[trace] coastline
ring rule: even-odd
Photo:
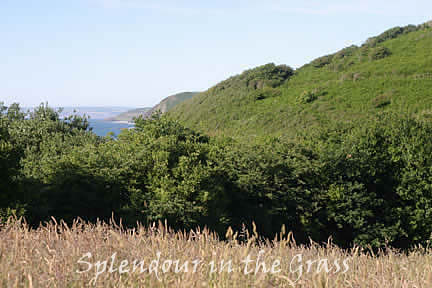
[[[134,122],[129,121],[125,120],[103,120],[105,121],[119,124],[123,124],[134,125]]]

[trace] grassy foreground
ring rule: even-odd
[[[418,249],[408,254],[402,254],[395,251],[373,255],[366,253],[357,247],[349,251],[342,250],[329,243],[321,247],[313,243],[308,247],[296,245],[291,234],[282,232],[274,241],[258,241],[256,233],[250,233],[245,229],[239,233],[227,232],[228,241],[221,241],[213,234],[208,231],[174,232],[161,223],[148,227],[139,226],[131,230],[126,230],[112,221],[108,224],[103,223],[91,224],[78,220],[71,226],[53,221],[33,230],[21,221],[10,221],[0,226],[0,282],[2,287],[84,287],[88,286],[105,287],[383,287],[432,287],[432,251],[428,249]]]

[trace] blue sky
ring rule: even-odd
[[[25,106],[32,106],[46,101],[53,106],[152,106],[165,97],[178,92],[205,90],[228,77],[239,73],[246,69],[271,62],[298,67],[322,55],[333,52],[352,44],[360,44],[367,38],[378,34],[391,27],[422,23],[432,19],[432,1],[351,1],[333,0],[329,1],[235,0],[201,1],[135,0],[0,0],[0,100],[7,104],[18,102]]]

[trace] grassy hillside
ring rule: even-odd
[[[120,114],[113,118],[106,119],[112,121],[133,121],[133,117],[134,118],[141,116],[147,117],[154,113],[154,112],[159,111],[165,113],[169,111],[182,102],[191,98],[199,92],[183,92],[164,98],[160,103],[153,107],[140,108],[128,111]]]
[[[146,108],[141,108],[130,110],[128,111],[107,119],[107,120],[112,121],[132,121],[133,119],[133,118],[141,116],[139,115],[143,115],[147,112],[153,108],[150,107],[144,107]]]
[[[309,131],[315,127],[323,126],[332,122],[343,122],[369,117],[383,110],[401,111],[415,113],[421,117],[432,117],[432,35],[432,22],[420,25],[393,28],[378,36],[369,39],[360,47],[354,46],[348,47],[334,54],[319,58],[290,73],[288,67],[269,64],[246,71],[239,75],[230,78],[174,108],[169,114],[173,117],[182,121],[188,126],[213,135],[227,135],[237,137],[255,138],[261,136],[280,136],[284,138],[291,138],[301,131]]]
[[[197,92],[182,92],[184,93],[179,93],[165,98],[158,104],[152,108],[152,112],[158,111],[158,110],[162,112],[162,113],[166,113],[172,109],[177,105],[191,98],[197,94],[199,93]]]

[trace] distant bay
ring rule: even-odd
[[[120,133],[122,129],[129,129],[134,127],[133,123],[124,122],[120,121],[109,121],[101,119],[89,119],[89,123],[92,130],[96,135],[101,136],[106,136],[109,132],[113,132],[116,136]]]
[[[89,122],[90,126],[95,134],[99,136],[105,136],[110,132],[114,133],[115,136],[119,135],[122,129],[128,129],[134,127],[135,124],[121,121],[112,121],[108,119],[127,111],[131,109],[131,107],[64,107],[62,113],[63,117],[76,114],[81,116],[85,115],[90,117]]]
[[[125,121],[116,121],[108,120],[120,114],[128,111],[134,108],[132,107],[94,107],[78,106],[76,107],[53,107],[56,109],[61,109],[60,118],[64,118],[73,115],[86,116],[90,117],[89,121],[90,127],[95,134],[99,136],[106,136],[108,133],[113,132],[115,136],[119,135],[122,129],[129,129],[134,127],[133,123]],[[22,110],[24,112],[33,111],[34,107],[23,107]]]

